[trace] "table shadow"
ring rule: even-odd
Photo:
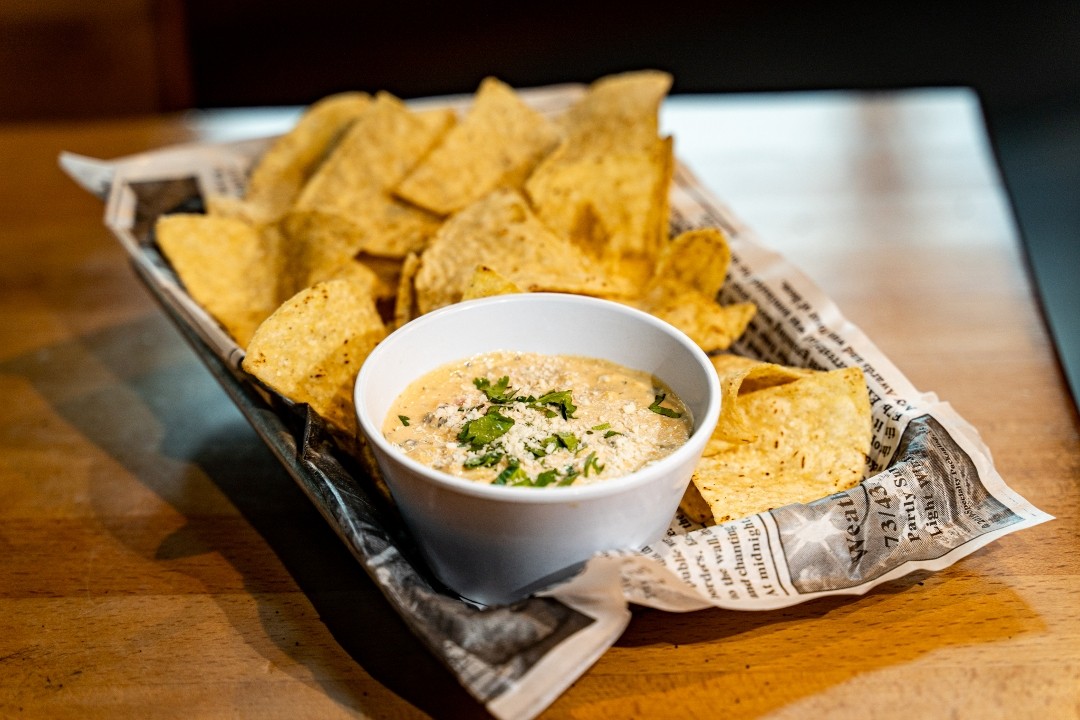
[[[487,712],[417,639],[365,571],[265,445],[181,337],[162,315],[151,315],[1,362],[0,372],[24,378],[71,427],[121,465],[144,486],[185,516],[186,523],[162,539],[149,559],[213,585],[213,578],[200,578],[198,564],[173,562],[206,553],[217,553],[233,567],[256,602],[265,636],[245,638],[256,651],[272,642],[275,649],[300,663],[318,664],[310,644],[298,649],[295,639],[272,631],[283,624],[282,614],[298,610],[278,601],[282,583],[267,579],[265,558],[252,558],[248,544],[228,542],[213,522],[226,516],[194,510],[186,488],[168,485],[168,474],[157,471],[163,462],[184,464],[205,475],[273,552],[338,645],[371,677],[427,715],[449,718],[487,716]],[[146,556],[146,547],[135,545],[107,492],[93,492],[90,500],[102,525],[134,553]],[[379,714],[361,689],[314,672],[309,675],[341,706]],[[155,446],[146,445],[148,420],[162,433]],[[233,618],[238,633],[250,635],[250,619]],[[220,604],[227,617],[236,607]]]

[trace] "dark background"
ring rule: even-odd
[[[467,0],[438,3],[332,0],[111,0],[92,4],[83,0],[5,0],[0,5],[0,121],[109,116],[203,107],[303,104],[340,89],[388,90],[404,98],[473,90],[490,73],[517,87],[591,79],[614,71],[654,67],[675,75],[674,93],[775,91],[813,89],[872,89],[961,85],[976,88],[992,114],[1034,112],[1076,102],[1080,95],[1080,3],[1075,0],[956,2],[879,2],[767,0],[576,2],[569,0],[522,3]]]
[[[1080,0],[1009,2],[869,2],[761,0],[585,2],[491,3],[471,0],[437,3],[324,0],[112,0],[103,4],[74,0],[4,0],[0,5],[0,122],[115,116],[197,108],[304,104],[341,89],[388,90],[403,98],[473,91],[485,75],[494,75],[517,87],[590,80],[615,71],[652,67],[674,74],[674,94],[841,89],[871,90],[934,86],[968,86],[978,91],[1000,168],[1010,195],[1049,325],[1076,394],[1080,378],[1080,152]]]
[[[1043,2],[820,2],[729,0],[589,3],[554,0],[530,4],[465,2],[433,3],[358,3],[341,0],[234,2],[191,0],[186,2],[195,105],[296,103],[343,89],[388,90],[403,97],[470,91],[489,73],[517,87],[589,79],[617,70],[656,67],[675,74],[675,93],[841,88],[887,88],[935,85],[971,85],[996,106],[1012,107],[1055,97],[1080,96],[1080,3],[1070,0]]]

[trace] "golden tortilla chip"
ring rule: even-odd
[[[478,266],[464,292],[462,301],[505,294],[513,294],[522,292],[518,286],[505,278],[493,269],[485,266]]]
[[[722,376],[722,414],[681,506],[686,515],[703,523],[721,523],[789,504],[810,502],[856,485],[863,479],[871,441],[871,410],[863,373],[858,367],[819,373],[762,363]],[[707,516],[701,511],[705,504],[710,509]]]
[[[725,282],[731,261],[731,249],[722,231],[714,226],[684,231],[665,245],[660,253],[653,282],[671,284],[692,289],[710,298],[715,298]]]
[[[818,374],[821,371],[762,362],[755,365],[752,372],[745,373],[741,379],[738,389],[739,394],[746,394],[788,383],[797,379]],[[716,358],[712,358],[715,367],[720,363]]]
[[[709,353],[726,350],[741,336],[758,310],[753,303],[746,302],[721,305],[714,299],[692,290],[682,292],[662,294],[646,303],[637,306],[675,326],[688,335],[704,352]]]
[[[400,327],[420,314],[417,306],[415,284],[415,277],[420,268],[420,259],[416,253],[410,253],[402,263],[394,308],[394,327]]]
[[[335,267],[329,267],[325,269],[325,275],[313,278],[312,285],[328,280],[337,279],[346,279],[359,284],[367,288],[373,298],[387,297],[390,292],[383,280],[373,269],[363,262],[356,258],[351,258],[344,263]]]
[[[386,93],[379,93],[369,108],[353,124],[345,136],[311,179],[284,220],[286,233],[297,246],[293,262],[304,263],[316,268],[335,265],[361,252],[377,256],[402,258],[409,252],[423,247],[440,223],[439,217],[391,196],[391,190],[427,153],[455,121],[451,110],[412,113],[401,101]]]
[[[242,367],[270,388],[296,403],[306,403],[336,431],[346,438],[356,438],[358,429],[352,396],[353,387],[357,373],[369,353],[386,335],[386,329],[380,317],[368,284],[350,279],[334,279],[307,288],[288,300],[260,325],[250,341]]]
[[[356,256],[356,260],[372,271],[379,278],[378,293],[379,300],[392,300],[396,295],[402,267],[402,259],[379,257],[361,253]]]
[[[498,187],[519,188],[538,161],[552,149],[559,139],[554,125],[542,115],[528,107],[510,87],[494,78],[487,78],[481,83],[472,106],[463,120],[449,131],[437,147],[395,189],[399,196],[437,214],[447,215],[472,203]]]
[[[722,383],[726,376],[741,373],[753,367],[760,365],[767,364],[763,361],[732,353],[721,353],[710,356],[710,360]]]
[[[208,194],[204,199],[206,214],[213,217],[237,219],[254,226],[268,223],[256,221],[256,216],[261,214],[239,197],[228,195]]]
[[[740,398],[756,391],[787,384],[806,376],[820,374],[816,371],[769,363],[729,354],[722,354],[710,358],[720,380],[722,398],[720,417],[705,451],[706,455],[713,454],[733,443],[749,443],[758,440],[760,428],[755,427]]]
[[[723,306],[715,300],[726,278],[731,258],[730,248],[724,235],[716,227],[685,231],[669,242],[660,253],[655,273],[634,305],[678,327],[708,354],[725,350],[741,336],[756,313],[756,306],[751,303],[739,303]]]
[[[284,216],[300,193],[305,184],[345,131],[370,105],[371,99],[365,92],[345,92],[324,98],[313,104],[305,111],[292,129],[274,142],[252,170],[242,203],[219,203],[211,207],[211,213],[241,213],[255,224],[274,222]]]
[[[161,216],[154,227],[157,244],[178,275],[189,295],[223,326],[241,348],[246,346],[255,330],[279,305],[277,286],[280,264],[278,250],[250,224],[234,218],[225,218],[196,214],[174,214]]]
[[[566,137],[555,150],[543,160],[526,182],[525,190],[538,215],[549,226],[600,259],[607,271],[642,280],[647,275],[667,238],[669,199],[674,164],[671,138],[658,137],[658,110],[672,80],[666,73],[649,71],[604,77],[591,85],[583,98],[570,109],[562,124]]]
[[[569,142],[601,150],[618,150],[626,146],[645,147],[657,138],[659,131],[658,111],[672,84],[672,76],[664,71],[643,70],[608,75],[598,79],[590,84],[584,96],[567,111],[561,122]]]
[[[461,300],[478,266],[486,266],[525,291],[556,291],[603,296],[615,296],[628,290],[593,269],[595,264],[569,241],[553,233],[534,216],[524,198],[514,190],[498,190],[450,217],[443,225],[419,259],[419,268],[414,279],[417,311],[421,314]]]
[[[599,259],[609,271],[629,276],[646,277],[667,237],[668,219],[667,215],[673,163],[671,142],[657,138],[650,147],[639,149],[617,149],[574,158],[561,146],[542,163],[525,184],[528,196],[538,215],[547,225]]]

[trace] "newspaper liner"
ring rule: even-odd
[[[106,201],[105,223],[128,252],[134,269],[242,412],[421,641],[495,717],[530,719],[544,710],[615,642],[630,620],[629,603],[678,612],[714,607],[736,610],[771,610],[829,595],[860,595],[885,582],[917,570],[939,571],[1003,535],[1053,519],[1005,486],[976,430],[933,394],[919,392],[861,331],[842,316],[835,304],[804,275],[768,248],[680,164],[672,193],[672,233],[699,226],[721,226],[731,239],[732,265],[719,302],[753,301],[759,313],[732,350],[767,361],[823,369],[857,366],[864,370],[873,409],[873,442],[865,480],[854,488],[809,503],[792,505],[713,527],[702,527],[677,515],[666,537],[647,548],[602,553],[569,581],[510,607],[480,608],[451,594],[430,576],[395,512],[330,440],[318,415],[265,391],[239,367],[244,352],[186,293],[152,241],[153,220],[162,213],[203,210],[207,196],[241,196],[251,164],[270,142],[265,138],[232,143],[179,145],[108,162],[63,152],[59,163],[78,184]],[[544,112],[557,113],[581,94],[578,85],[521,90],[523,98]],[[467,96],[417,100],[416,105],[466,106]]]

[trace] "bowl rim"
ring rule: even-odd
[[[491,500],[531,504],[545,504],[581,501],[627,492],[658,479],[702,452],[720,415],[721,393],[719,379],[706,353],[680,329],[646,312],[612,300],[568,293],[548,292],[506,294],[463,301],[431,311],[410,321],[393,331],[376,346],[364,361],[354,383],[353,398],[360,430],[369,442],[414,473],[449,491]],[[534,488],[503,486],[466,479],[431,467],[400,452],[382,436],[380,423],[370,416],[360,398],[361,388],[371,379],[373,363],[369,363],[392,338],[421,331],[426,327],[443,321],[448,316],[474,312],[477,308],[495,304],[552,303],[590,305],[621,314],[660,330],[674,339],[701,368],[706,379],[706,400],[704,418],[694,417],[694,428],[686,442],[670,454],[631,473],[587,485]]]

